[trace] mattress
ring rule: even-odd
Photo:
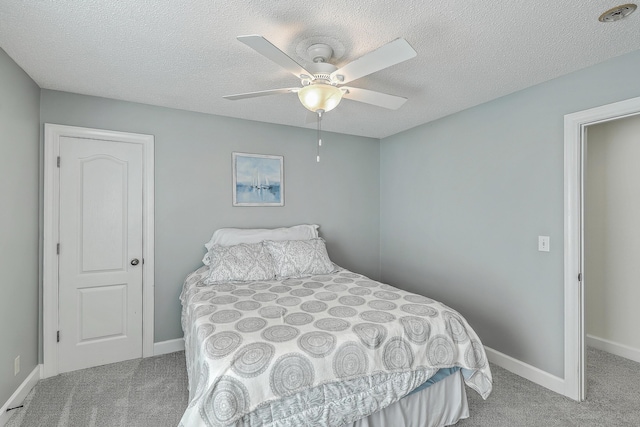
[[[443,304],[423,296],[407,292],[343,269],[330,274],[297,279],[207,285],[203,283],[208,271],[206,265],[187,277],[181,295],[183,306],[182,322],[189,379],[190,402],[180,424],[184,426],[293,426],[306,425],[329,426],[352,425],[403,399],[406,403],[440,383],[407,397],[441,369],[461,368],[453,377],[460,378],[485,399],[491,391],[491,374],[484,349],[477,335],[460,314]]]

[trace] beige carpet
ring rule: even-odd
[[[184,352],[178,352],[161,356],[134,360],[77,371],[60,375],[40,381],[26,398],[22,409],[17,409],[5,427],[29,426],[36,427],[113,427],[134,427],[138,426],[169,427],[176,427],[187,404],[188,396]]]
[[[119,363],[75,372],[40,381],[24,402],[24,408],[16,410],[6,427],[59,427],[72,426],[84,427],[103,426],[150,427],[177,426],[188,399],[184,352],[178,352],[161,356]],[[640,364],[590,348],[587,355],[588,394],[586,402],[578,403],[545,389],[493,365],[494,389],[487,401],[483,401],[475,392],[469,390],[470,418],[459,422],[458,427],[516,427],[520,426],[549,427],[640,427]]]
[[[485,426],[490,427],[524,426],[545,427],[640,427],[640,364],[599,350],[587,349],[587,397],[585,402],[578,403],[521,378],[503,369],[492,366],[494,385],[492,394],[485,402],[475,393],[471,392],[467,393],[470,407],[470,418],[456,424],[463,427]]]

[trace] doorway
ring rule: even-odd
[[[564,290],[565,320],[564,324],[565,336],[565,362],[564,395],[578,401],[583,401],[586,396],[585,365],[586,342],[584,321],[585,299],[583,273],[584,263],[584,195],[586,130],[588,126],[611,121],[640,114],[640,97],[566,115],[564,121]]]
[[[640,335],[637,330],[640,319],[637,304],[640,299],[640,290],[637,286],[638,258],[640,251],[640,230],[637,225],[640,214],[640,170],[636,167],[640,156],[640,114],[587,127],[584,193],[584,231],[585,246],[584,250],[585,322],[586,345],[593,348],[635,361],[640,363]]]
[[[49,124],[45,124],[43,287],[43,346],[44,354],[43,377],[53,376],[59,373],[128,359],[153,355],[153,271],[154,261],[153,240],[153,136]]]

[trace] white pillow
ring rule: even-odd
[[[231,246],[226,246],[214,245],[204,258],[210,263],[209,275],[204,281],[205,284],[214,284],[223,282],[240,281],[273,280],[275,276],[274,263],[269,251],[264,246],[261,242],[254,244],[242,244]]]
[[[333,272],[335,268],[328,256],[324,240],[321,237],[308,240],[282,241],[265,241],[264,244],[273,258],[275,269],[276,278],[279,279],[304,277],[319,274],[327,274]]]
[[[237,245],[243,243],[258,243],[267,240],[277,241],[288,240],[307,240],[318,237],[318,225],[313,224],[309,225],[304,224],[290,227],[271,229],[252,229],[224,228],[216,230],[209,242],[205,244],[206,249],[210,250],[213,245],[230,246]]]

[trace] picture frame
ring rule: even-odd
[[[248,206],[271,207],[284,206],[284,157],[279,155],[269,155],[232,152],[232,171],[233,181],[232,185],[233,199],[233,206]]]

